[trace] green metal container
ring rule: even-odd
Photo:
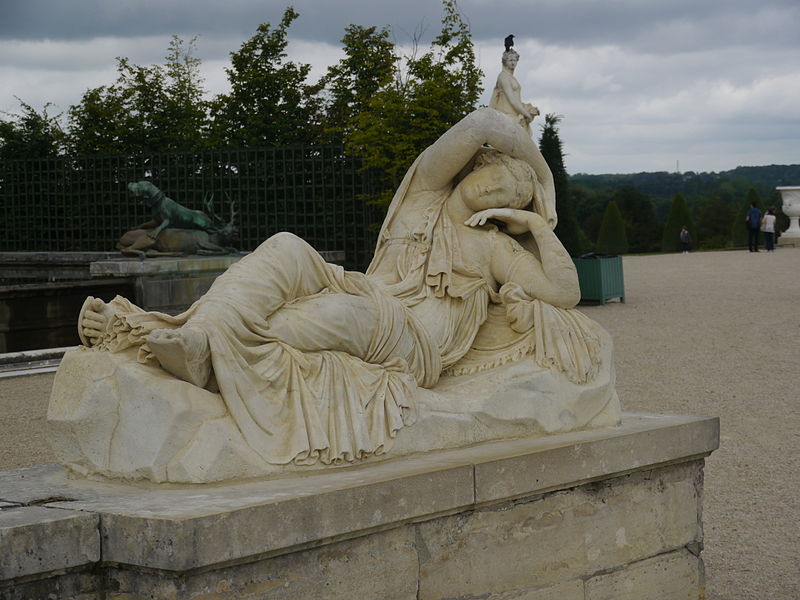
[[[596,301],[604,305],[607,299],[619,298],[624,303],[625,299],[622,257],[618,256],[608,257],[572,258],[576,267],[580,285],[582,301]]]

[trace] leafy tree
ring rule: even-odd
[[[0,162],[21,158],[45,158],[57,156],[63,150],[64,135],[59,122],[60,115],[50,116],[48,112],[49,104],[45,105],[41,113],[37,112],[32,106],[18,99],[23,111],[18,115],[9,115],[8,119],[0,118]]]
[[[596,240],[598,236],[600,226],[605,209],[613,194],[612,190],[594,190],[578,185],[570,184],[570,191],[573,201],[576,217],[583,231],[589,240]]]
[[[678,250],[680,246],[680,233],[681,229],[685,224],[690,234],[693,245],[698,242],[696,229],[682,194],[676,194],[673,199],[668,218],[664,230],[661,242],[661,250],[664,252],[674,252]]]
[[[627,253],[629,247],[626,232],[626,227],[619,209],[615,201],[611,200],[608,204],[604,213],[598,236],[597,247],[597,251],[604,254],[622,254]]]
[[[748,235],[745,220],[746,213],[752,202],[763,211],[762,201],[760,196],[754,188],[750,188],[747,193],[746,201],[740,207],[735,217],[731,230],[731,236],[733,247],[740,247],[747,246],[748,242]]]
[[[653,205],[648,196],[629,186],[624,186],[615,192],[613,198],[621,213],[625,222],[626,232],[630,253],[658,251],[662,233],[661,226],[656,219]]]
[[[387,206],[396,188],[415,157],[450,127],[474,109],[482,91],[480,84],[483,74],[476,64],[474,49],[469,28],[459,13],[454,0],[443,0],[444,15],[440,34],[433,41],[430,50],[421,56],[410,56],[405,59],[405,73],[372,95],[363,110],[354,116],[352,130],[345,140],[348,153],[361,157],[366,168],[374,168],[384,175],[383,190],[374,201],[383,206]]]
[[[166,76],[164,101],[161,114],[162,126],[170,131],[168,146],[172,149],[193,149],[203,145],[209,125],[208,102],[204,99],[205,95],[204,80],[200,72],[202,61],[194,55],[197,37],[191,39],[186,46],[178,36],[172,36],[163,70]]]
[[[325,141],[343,141],[350,138],[354,129],[356,116],[365,110],[370,100],[376,93],[392,84],[398,75],[397,66],[399,59],[395,52],[394,43],[389,40],[390,32],[389,28],[364,27],[356,25],[351,25],[346,28],[346,33],[342,40],[345,57],[336,65],[330,67],[322,83],[325,87],[326,96],[325,117]]]
[[[731,245],[731,228],[734,222],[736,211],[735,207],[717,195],[704,202],[698,203],[695,208],[697,227],[697,240],[699,247],[707,249],[716,249],[725,248]]]
[[[584,239],[585,235],[581,230],[573,211],[572,200],[569,190],[569,181],[563,159],[563,146],[559,134],[558,125],[563,116],[551,113],[546,115],[539,144],[540,151],[553,174],[556,197],[556,209],[558,216],[558,222],[555,233],[566,249],[573,257],[584,253],[588,245]]]
[[[312,66],[286,60],[287,32],[290,25],[299,15],[293,8],[287,7],[279,24],[275,29],[268,23],[259,25],[255,34],[236,52],[231,52],[231,67],[226,70],[231,87],[230,93],[217,96],[212,105],[213,123],[211,140],[215,143],[223,143],[240,147],[267,145],[289,145],[314,142],[319,138],[321,127],[321,85],[305,83]]]
[[[89,89],[83,95],[80,103],[69,108],[69,147],[76,154],[116,154],[171,150],[189,150],[202,146],[207,122],[207,105],[203,98],[204,92],[199,59],[193,56],[195,49],[195,38],[186,43],[176,35],[172,37],[164,65],[143,66],[132,64],[128,58],[117,58],[117,81],[111,85]]]

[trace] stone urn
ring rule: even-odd
[[[795,242],[800,241],[800,186],[788,186],[775,188],[781,193],[782,199],[782,212],[790,218],[790,225],[788,229],[781,234],[781,237],[788,241],[790,239]]]

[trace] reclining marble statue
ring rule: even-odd
[[[581,297],[574,263],[553,232],[556,222],[553,176],[528,133],[507,115],[483,107],[459,121],[416,159],[396,192],[381,229],[374,257],[366,273],[349,272],[327,263],[303,240],[286,231],[271,237],[220,276],[205,295],[179,316],[144,311],[119,296],[108,303],[88,297],[78,321],[84,346],[67,353],[58,372],[48,414],[51,443],[64,465],[81,474],[167,482],[199,483],[333,467],[508,438],[612,426],[620,421],[609,335],[574,307]]]

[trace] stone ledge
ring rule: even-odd
[[[113,260],[102,260],[90,263],[90,272],[93,277],[129,277],[145,275],[170,274],[191,274],[223,271],[245,255],[240,253],[231,255],[198,257],[187,257],[149,258],[144,260],[136,258],[121,258]]]
[[[161,257],[142,259],[130,257],[123,257],[117,253],[118,258],[105,258],[90,263],[89,270],[92,277],[132,277],[146,275],[176,275],[180,274],[187,275],[212,272],[222,272],[249,253],[239,252],[228,255],[203,256]],[[342,251],[323,251],[319,253],[327,263],[342,263],[346,254]]]
[[[620,428],[602,430],[603,436],[591,435],[599,432],[580,432],[538,439],[539,444],[522,444],[523,440],[507,443],[508,449],[513,452],[516,443],[525,451],[517,455],[490,461],[476,462],[475,482],[476,500],[478,504],[571,487],[609,476],[616,476],[644,468],[705,456],[719,446],[719,420],[677,416],[673,417],[627,413],[623,419],[623,424]],[[558,438],[558,445],[551,444]]]
[[[25,504],[59,495],[74,500],[46,503],[41,510],[69,509],[100,515],[103,561],[170,571],[178,571],[290,553],[305,547],[351,538],[410,522],[418,522],[488,504],[577,486],[588,482],[705,456],[718,447],[720,421],[715,418],[626,414],[620,427],[538,438],[504,441],[309,475],[225,485],[183,486],[137,486],[114,482],[70,478],[60,466],[49,466],[0,472],[0,501]]]
[[[0,581],[47,572],[93,564],[100,560],[99,515],[70,510],[60,510],[36,506],[1,506],[0,514]]]

